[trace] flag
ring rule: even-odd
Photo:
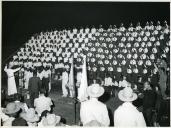
[[[73,97],[74,97],[75,93],[75,88],[74,75],[74,69],[73,60],[73,56],[71,60],[71,65],[69,77],[69,82],[70,94],[71,92],[70,96]]]
[[[78,90],[78,98],[81,102],[87,100],[88,95],[87,94],[87,90],[88,84],[87,79],[87,75],[86,60],[86,56],[83,57],[84,61],[83,59],[82,73],[80,87]]]

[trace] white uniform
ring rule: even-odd
[[[112,78],[110,77],[106,78],[105,79],[105,86],[112,86],[113,85]]]
[[[28,86],[29,80],[32,76],[33,78],[33,73],[32,73],[29,71],[25,71],[24,77],[25,81],[25,89],[28,89]]]
[[[20,68],[14,69],[7,69],[7,65],[4,70],[7,74],[8,78],[8,95],[12,95],[16,93],[17,93],[17,89],[15,80],[14,73],[18,71],[19,69],[20,71]]]
[[[66,86],[68,83],[68,78],[69,80],[68,75],[68,73],[66,71],[62,73],[62,88],[63,96],[67,96],[68,94],[68,90],[67,92]]]
[[[130,84],[125,80],[121,81],[119,81],[119,87],[125,87]]]

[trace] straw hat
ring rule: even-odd
[[[29,108],[31,109],[28,109],[26,113],[21,113],[20,116],[28,122],[36,122],[40,119],[39,118],[37,114],[35,114],[35,112],[34,108]]]
[[[118,93],[118,96],[120,100],[125,102],[129,102],[133,101],[137,99],[137,94],[132,92],[134,91],[129,87],[126,87]]]
[[[102,86],[101,88],[99,84],[93,84],[87,88],[87,94],[91,97],[101,97],[99,96],[103,95],[104,91],[104,89]]]
[[[7,114],[12,114],[17,112],[21,109],[20,108],[15,102],[10,102],[12,103],[8,103],[6,107],[6,108],[3,109],[3,112]]]
[[[56,116],[55,114],[50,114],[45,117],[47,118],[44,118],[42,122],[43,126],[54,126],[60,122],[61,118],[60,116]]]

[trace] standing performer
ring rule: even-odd
[[[37,78],[37,73],[35,70],[33,73],[33,78],[32,76],[29,80],[28,87],[28,89],[30,96],[31,107],[34,107],[34,99],[37,98],[38,98],[40,90],[41,84],[40,78],[38,76]]]
[[[46,66],[45,70],[42,71],[43,75],[42,82],[42,86],[45,90],[45,96],[48,96],[49,90],[49,89],[50,75],[47,69],[47,68]]]
[[[17,89],[15,80],[14,73],[20,70],[20,68],[12,69],[11,70],[12,66],[10,65],[9,64],[7,68],[7,64],[4,69],[4,70],[7,74],[8,78],[8,95],[12,95],[16,93],[17,93]]]
[[[32,69],[30,68],[29,70],[28,67],[25,71],[24,75],[25,85],[25,89],[28,89],[29,80],[32,76],[33,77]]]
[[[66,69],[64,69],[64,72],[62,74],[62,87],[63,97],[67,97],[68,93],[67,88],[66,87],[68,83],[68,78],[69,80],[68,75],[68,73]]]
[[[77,80],[76,85],[78,90],[77,91],[77,96],[78,96],[80,89],[81,79],[82,73],[80,68],[77,73]]]

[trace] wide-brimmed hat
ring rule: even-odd
[[[21,109],[20,108],[15,102],[10,102],[12,103],[8,103],[6,107],[6,108],[3,109],[3,112],[7,114],[12,114],[17,112]]]
[[[128,102],[133,101],[137,99],[137,94],[132,92],[134,91],[129,87],[126,87],[118,93],[118,96],[121,101]]]
[[[93,84],[87,88],[87,94],[91,97],[100,97],[102,94],[103,96],[104,90],[105,89],[98,84]]]
[[[39,119],[39,117],[35,112],[34,108],[31,108],[26,111],[28,112],[22,113],[19,115],[28,122],[37,122]]]
[[[44,118],[42,122],[43,126],[54,126],[60,122],[61,118],[61,117],[54,114],[50,114],[45,117],[47,118]]]

